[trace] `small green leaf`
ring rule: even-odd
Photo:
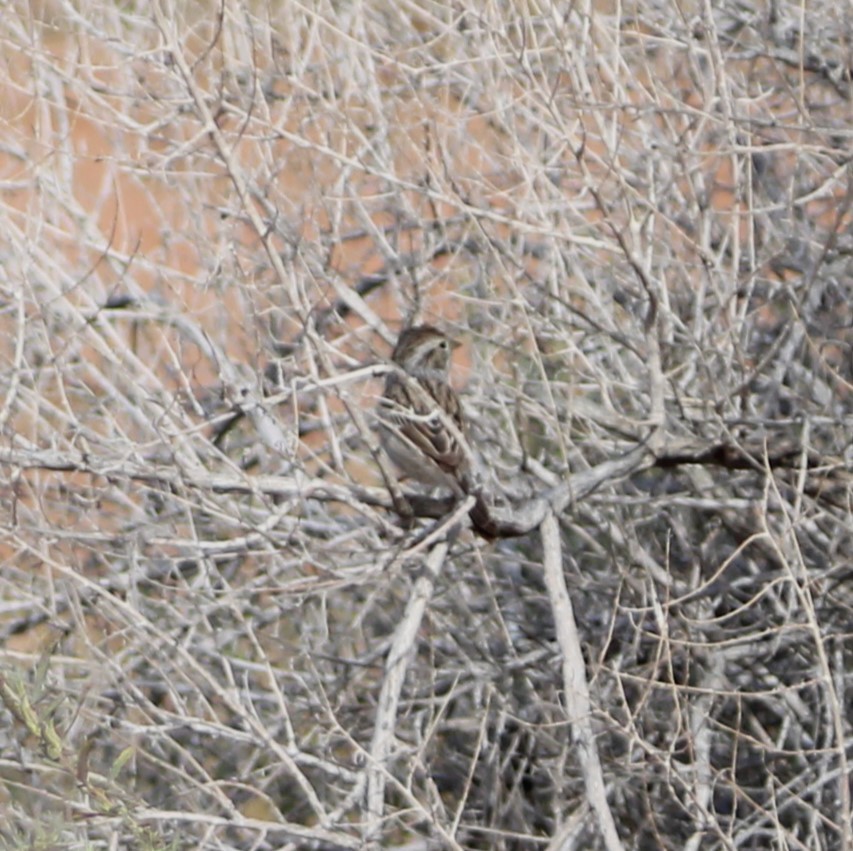
[[[115,780],[125,765],[135,754],[135,747],[129,746],[120,753],[113,763],[110,769],[109,776],[111,780]]]

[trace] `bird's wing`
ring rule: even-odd
[[[386,424],[394,428],[397,434],[413,445],[413,451],[419,450],[433,460],[445,472],[453,473],[463,463],[464,453],[455,436],[445,425],[436,404],[428,405],[422,393],[412,393],[403,381],[394,375],[389,377],[382,405],[387,411]],[[463,424],[458,396],[445,386],[443,395],[447,413],[461,433]]]

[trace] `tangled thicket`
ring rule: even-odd
[[[236,2],[21,3],[5,4],[0,109],[0,387],[0,844],[10,848],[128,848],[851,849],[850,791],[853,351],[850,10],[843,4],[641,3]],[[437,323],[464,342],[456,372],[495,525],[486,538],[472,530],[465,509],[403,483],[419,518],[400,518],[377,450],[372,410],[395,333],[410,318]]]

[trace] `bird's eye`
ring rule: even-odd
[[[448,344],[446,340],[442,340],[439,345],[441,349],[445,350],[448,348]]]

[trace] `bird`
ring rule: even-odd
[[[464,496],[468,466],[468,455],[465,448],[466,426],[459,398],[449,383],[452,350],[458,345],[435,327],[428,325],[416,325],[401,331],[390,359],[397,368],[387,374],[383,395],[379,404],[379,424],[380,440],[388,455],[402,474],[430,487],[449,489],[455,496]]]

